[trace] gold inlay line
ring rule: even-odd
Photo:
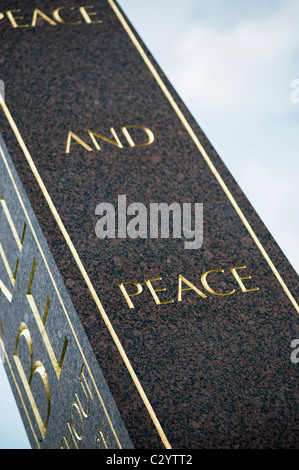
[[[115,343],[141,397],[166,449],[171,447],[157,417],[139,380],[130,362],[118,337],[104,309],[92,284],[68,233],[65,228],[61,219],[43,182],[27,148],[6,104],[1,94],[0,95],[0,104],[11,127],[30,167],[51,210],[54,217],[79,268],[105,323]],[[2,149],[1,149],[2,158],[5,158]],[[78,341],[78,345],[83,356],[83,353]],[[73,327],[69,321],[71,327],[74,335]],[[60,299],[60,295],[57,291],[57,294]],[[45,258],[44,260],[46,265],[47,265]],[[39,246],[37,238],[36,240]]]
[[[5,348],[4,343],[1,337],[0,338],[0,344],[4,353],[5,357],[7,363],[14,382],[21,401],[23,407],[28,421],[33,435],[37,445],[40,449],[40,445],[37,437],[32,424],[29,414],[24,401],[19,387],[16,379],[10,362]]]
[[[70,327],[72,333],[74,337],[81,355],[83,359],[88,371],[97,394],[107,418],[107,419],[112,430],[119,447],[122,448],[119,440],[108,413],[101,395],[99,391],[91,370],[89,365],[86,359],[78,338],[75,331],[70,319],[63,301],[55,281],[53,277],[49,266],[39,242],[38,238],[32,225],[31,220],[24,205],[23,201],[16,184],[3,151],[3,150],[0,144],[0,153],[4,162],[6,168],[13,185],[21,206],[25,215],[34,238],[42,257],[54,288]],[[12,294],[8,293],[11,296],[9,301],[11,302],[12,298]],[[0,93],[0,103],[2,98]],[[1,286],[1,280],[0,282],[0,288]]]
[[[1,280],[0,281],[0,293],[2,289],[3,293],[7,299],[11,304],[12,300],[12,295],[11,293]]]
[[[15,283],[15,278],[12,272],[10,267],[6,256],[1,243],[0,244],[0,255],[2,259],[6,269],[8,275],[10,279],[10,281],[13,287],[14,287]]]
[[[3,208],[3,210],[5,214],[16,242],[19,250],[21,253],[22,249],[22,243],[19,237],[16,229],[7,206],[6,202],[2,196],[1,199],[1,204]],[[2,96],[0,93],[0,97],[2,98]]]
[[[240,218],[273,272],[281,286],[298,313],[299,313],[299,306],[283,280],[275,266],[253,230],[224,181],[218,172],[196,135],[166,86],[142,47],[120,11],[114,2],[114,0],[107,0],[119,20],[136,48],[150,71],[185,128],[198,149],[208,165],[213,174],[222,188]]]
[[[225,193],[259,249],[285,292],[299,314],[299,307],[261,243],[220,175],[201,144],[193,130],[148,57],[113,0],[107,0],[113,10],[155,79],[184,126],[212,172]],[[42,191],[64,237],[85,280],[101,314],[110,332],[142,398],[166,447],[170,447],[165,435],[147,398],[135,373],[103,308],[74,246],[46,189],[18,130],[7,108],[1,95],[0,96],[0,103],[22,149],[32,171],[35,176]]]

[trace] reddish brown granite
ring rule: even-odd
[[[298,448],[298,366],[290,361],[290,342],[298,336],[298,314],[258,247],[119,21],[106,0],[95,0],[92,4],[102,20],[102,24],[53,27],[42,22],[35,28],[12,29],[7,20],[0,23],[1,45],[1,78],[5,83],[7,104],[35,164],[101,302],[172,447],[181,448]],[[1,113],[1,132],[85,331],[133,442],[137,448],[164,448],[160,437],[35,178],[5,117]],[[118,194],[126,194],[129,202],[142,202],[147,206],[152,202],[200,202],[204,204],[204,244],[199,250],[185,250],[182,240],[99,240],[95,234],[95,207],[101,202],[117,203]],[[146,51],[246,218],[294,297],[298,300],[298,286],[296,274],[243,193],[154,60]],[[124,125],[142,125],[151,129],[156,137],[154,143],[146,147],[130,147],[122,136],[123,149],[101,141],[102,151],[88,152],[79,145],[73,145],[69,154],[65,153],[67,133],[70,129],[91,145],[87,130],[91,129],[107,136],[112,125],[119,134]],[[224,275],[211,274],[209,280],[215,291],[237,289],[233,295],[219,297],[207,292],[205,300],[191,291],[183,292],[181,301],[157,306],[143,279],[162,277],[161,287],[167,287],[167,292],[159,294],[162,300],[176,299],[179,273],[203,290],[200,277],[205,270],[225,269]],[[48,14],[58,5],[82,5],[78,0],[27,2],[5,0],[3,10],[19,8],[28,13],[35,5]],[[144,289],[142,295],[132,298],[136,309],[129,308],[117,284],[122,281],[142,282]],[[229,267],[247,265],[246,273],[253,278],[244,282],[249,287],[259,287],[259,291],[243,293],[229,271]]]

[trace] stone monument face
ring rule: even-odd
[[[5,359],[5,367],[32,446],[36,448],[190,449],[205,448],[290,448],[298,446],[298,377],[293,339],[298,338],[298,277],[222,161],[115,1],[96,0],[87,7],[79,0],[37,3],[5,0],[0,12],[1,76],[6,91],[0,97],[0,343]]]

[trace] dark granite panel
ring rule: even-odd
[[[1,112],[1,131],[16,169],[85,333],[135,447],[155,448],[170,445],[175,448],[237,448],[298,447],[298,367],[290,360],[292,340],[298,336],[298,286],[296,274],[217,154],[130,25],[129,33],[115,2],[102,0],[91,3],[102,22],[97,24],[86,23],[78,9],[63,12],[65,18],[83,22],[77,25],[51,25],[39,20],[36,27],[12,28],[6,17],[0,22],[1,48],[1,79],[5,81],[7,106],[30,155],[24,149],[5,113]],[[126,195],[128,203],[141,202],[148,207],[151,202],[204,203],[204,238],[202,247],[196,250],[185,250],[183,239],[120,238],[100,240],[95,233],[95,208],[102,201],[117,205],[118,195]],[[21,8],[25,21],[29,22],[35,5],[52,18],[53,9],[63,5],[70,6],[70,2],[14,2],[5,0],[5,9]],[[132,146],[121,129],[125,126],[144,126],[152,131],[155,140],[149,145]],[[142,293],[132,298],[135,308],[130,309],[117,284],[130,281],[143,285]],[[205,299],[193,291],[182,291],[182,301],[177,300],[179,274],[205,293]],[[154,287],[168,289],[157,293],[162,301],[175,300],[171,303],[157,305],[144,281],[156,278],[163,280],[153,282]],[[243,282],[247,289],[260,288],[244,293],[229,268],[247,266],[238,272],[240,277],[252,276]],[[96,137],[100,150],[96,148],[88,130],[115,140],[115,132],[121,142],[121,147]],[[203,288],[201,276],[205,271],[219,270],[208,275],[209,285],[217,293],[235,292],[230,295],[217,295]],[[128,128],[135,142],[143,145],[148,137],[141,128]],[[70,130],[86,143],[72,146],[67,154],[67,137]],[[82,6],[80,1],[73,0],[71,5],[77,8]],[[32,170],[32,161],[37,166],[38,178]]]

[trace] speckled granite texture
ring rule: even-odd
[[[133,443],[136,448],[164,448],[162,439],[94,299],[90,287],[92,285],[172,448],[298,448],[298,365],[291,362],[291,341],[299,337],[298,312],[275,275],[272,267],[251,235],[147,65],[108,2],[95,0],[92,4],[102,23],[52,26],[41,20],[35,28],[12,28],[6,17],[0,21],[1,49],[1,79],[5,81],[6,103],[82,264],[78,265],[5,115],[1,112],[0,124],[3,137],[77,314]],[[204,243],[199,250],[185,250],[181,240],[120,239],[100,240],[95,236],[95,208],[101,201],[116,204],[119,194],[126,194],[129,202],[141,202],[148,206],[150,202],[199,202],[204,204]],[[294,298],[298,300],[298,278],[289,263],[213,148],[149,53],[144,50],[191,127]],[[48,15],[59,6],[82,6],[78,0],[20,2],[5,0],[1,10],[22,9],[24,21],[30,22],[33,7],[39,8]],[[121,138],[123,149],[101,140],[101,150],[88,151],[80,145],[72,145],[69,153],[65,152],[68,132],[72,131],[94,149],[88,129],[111,138],[111,126]],[[140,125],[152,130],[156,140],[149,146],[131,147],[121,132],[121,126]],[[117,284],[126,280],[143,284],[143,293],[132,298],[136,309],[129,308]],[[143,279],[163,278],[157,288],[167,287],[167,291],[159,293],[161,300],[175,299],[172,304],[156,305]],[[206,293],[204,300],[193,291],[183,291],[181,303],[176,300],[179,273]],[[247,267],[242,276],[252,276],[243,282],[249,288],[259,287],[258,291],[242,292],[229,268],[243,265]],[[205,291],[201,283],[201,274],[211,269],[224,269],[224,273],[211,273],[208,281],[216,292],[236,291],[233,295],[219,296]],[[82,276],[83,265],[91,285]],[[67,12],[78,20],[77,11]]]
[[[109,449],[132,448],[132,443],[95,357],[92,351],[79,319],[27,198],[3,141],[0,135],[0,172],[1,176],[0,243],[9,264],[13,267],[17,262],[17,268],[14,272],[15,284],[11,285],[1,257],[0,278],[1,282],[0,307],[0,342],[5,346],[5,360],[4,364],[33,448],[88,448]],[[7,215],[8,210],[11,216],[17,233],[22,235],[22,249],[18,250]],[[38,311],[35,315],[28,300],[28,285]],[[46,379],[42,380],[41,375],[34,371],[37,363],[42,363],[41,371],[46,373]],[[19,357],[26,378],[22,379],[15,357]],[[38,314],[43,320],[44,329],[36,320]],[[3,289],[3,283],[11,294],[12,298]],[[47,315],[44,316],[48,302],[50,302]],[[30,385],[30,393],[26,389],[26,383]],[[7,209],[3,209],[3,200]],[[36,409],[40,417],[38,421]],[[46,336],[48,340],[42,340]]]

